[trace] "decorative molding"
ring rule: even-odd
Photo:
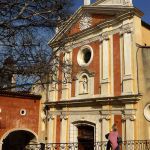
[[[48,122],[50,120],[54,120],[55,118],[56,117],[52,114],[49,114],[47,120],[48,118]]]
[[[135,116],[136,110],[137,109],[132,109],[130,110],[124,110],[123,113],[122,117],[122,121],[130,120],[131,121],[135,121],[136,119],[136,114]]]
[[[136,120],[136,116],[134,115],[123,115],[122,117],[122,121],[128,121],[126,120],[135,121]]]
[[[107,115],[101,115],[99,121],[105,120],[108,121],[111,119],[111,115],[109,114],[105,114]]]
[[[62,121],[63,119],[66,120],[68,119],[68,115],[64,114],[61,113],[60,118]]]
[[[131,24],[128,24],[124,25],[120,28],[121,32],[120,30],[120,35],[122,35],[126,33],[132,33],[133,31],[133,25]]]
[[[79,25],[81,31],[88,28],[92,25],[92,18],[90,14],[86,13],[84,14],[83,15],[81,18]]]
[[[72,49],[78,47],[85,45],[86,45],[97,40],[99,40],[99,35],[94,37],[93,37],[89,39],[82,41],[78,43],[73,44],[73,46],[70,46]]]
[[[44,123],[46,122],[46,116],[44,112],[44,110],[42,110],[41,113],[41,118]]]
[[[150,122],[150,103],[146,105],[144,109],[144,116],[146,119],[146,120]]]
[[[124,0],[123,3],[124,6],[133,6],[132,0]]]
[[[109,34],[111,33],[107,32],[105,32],[101,34],[100,37],[100,42],[102,42],[104,40],[109,40]]]
[[[86,74],[90,77],[94,77],[95,76],[95,72],[91,72],[88,68],[84,67],[82,67],[81,69],[81,73],[80,71],[76,76],[77,81],[78,80],[82,74]]]
[[[127,23],[129,24],[121,25],[117,28],[110,31],[105,32],[101,32],[100,35],[98,35],[96,36],[85,40],[84,38],[84,40],[77,43],[71,43],[71,45],[66,46],[66,49],[70,49],[73,50],[74,48],[83,46],[95,41],[99,40],[100,42],[104,40],[102,39],[106,39],[109,40],[109,36],[117,33],[121,33],[119,34],[122,35],[126,32],[125,31],[131,32],[129,33],[133,32],[133,23]],[[130,29],[127,29],[128,28]]]

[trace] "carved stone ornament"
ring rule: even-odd
[[[79,26],[81,31],[90,27],[92,23],[92,19],[91,14],[90,16],[87,12],[86,14],[84,14],[81,18]]]
[[[53,114],[49,114],[48,116],[48,120],[54,120],[55,116]]]
[[[133,6],[132,0],[124,0],[123,4],[126,6]]]
[[[68,116],[64,114],[61,114],[60,117],[61,120],[64,120],[62,119],[67,120],[68,118]]]
[[[107,120],[107,121],[111,119],[111,117],[108,113],[107,115],[101,115],[99,121],[102,121],[103,119]]]
[[[109,40],[109,36],[108,32],[104,32],[106,33],[102,33],[100,36],[100,42],[102,42],[104,40]]]
[[[144,116],[146,119],[146,120],[150,122],[150,104],[147,104],[144,109]]]
[[[120,33],[120,35],[122,35],[126,33],[131,33],[133,30],[132,26],[130,25],[132,24],[128,24],[123,26],[122,27]]]
[[[131,121],[135,121],[136,120],[136,116],[132,114],[133,115],[123,115],[122,117],[122,121],[130,120]]]

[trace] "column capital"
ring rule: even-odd
[[[135,121],[136,119],[136,115],[130,114],[126,115],[123,115],[122,117],[122,121],[128,121],[126,120]]]
[[[126,33],[132,33],[133,31],[133,29],[132,24],[125,24],[127,25],[123,25],[120,29],[120,35],[122,35]]]
[[[106,115],[101,115],[99,121],[100,121],[104,120],[109,121],[111,117],[110,114],[104,114]]]
[[[100,42],[101,42],[105,40],[109,40],[109,32],[105,32],[101,34],[100,35]]]
[[[48,117],[48,121],[56,119],[55,118],[55,116],[53,114],[49,114]]]
[[[61,120],[67,120],[68,118],[68,116],[64,114],[61,114],[60,117]]]

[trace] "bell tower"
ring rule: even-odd
[[[90,5],[91,4],[91,0],[84,0],[84,5]]]

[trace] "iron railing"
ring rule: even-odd
[[[104,142],[96,142],[92,143],[88,142],[89,143],[82,143],[84,142],[80,143],[52,143],[42,144],[44,143],[38,144],[33,144],[27,145],[25,149],[23,150],[106,150],[107,141],[106,143],[106,141]],[[123,141],[121,145],[120,143],[120,150],[150,150],[150,140],[135,140],[131,141],[131,140],[129,141]]]

